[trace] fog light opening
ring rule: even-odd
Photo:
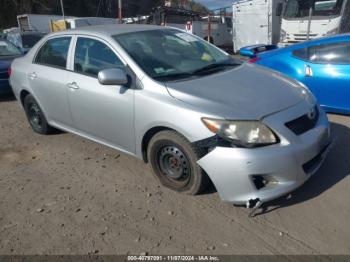
[[[260,190],[270,185],[277,184],[278,184],[278,181],[272,177],[268,175],[253,175],[252,177],[252,181],[254,184],[257,190]]]

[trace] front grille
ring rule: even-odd
[[[0,78],[1,80],[8,79],[9,78],[8,73],[7,71],[0,71]]]
[[[319,119],[319,111],[317,107],[317,105],[314,109],[314,114],[306,114],[300,117],[285,124],[289,129],[297,135],[299,135],[303,134],[312,129],[315,127]]]
[[[295,34],[293,35],[295,40],[298,41],[306,41],[308,36],[306,35],[308,34]],[[309,37],[309,39],[313,39],[317,37],[319,35],[317,34],[310,34]]]
[[[306,39],[307,35],[308,34],[294,34],[295,37],[305,37]],[[309,37],[315,37],[318,35],[316,34],[309,34]]]

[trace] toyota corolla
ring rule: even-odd
[[[156,178],[165,186],[176,191],[192,194],[202,192],[210,182],[214,184],[222,200],[233,204],[244,204],[256,201],[265,202],[289,193],[300,186],[318,170],[326,156],[331,142],[328,118],[307,88],[298,82],[259,66],[247,63],[242,64],[221,50],[197,37],[173,28],[139,25],[114,25],[92,27],[55,33],[44,37],[25,57],[16,59],[12,65],[11,84],[15,95],[23,107],[32,129],[39,134],[48,134],[55,128],[76,134],[140,158],[151,165]]]

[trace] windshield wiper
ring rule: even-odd
[[[154,79],[161,81],[168,81],[181,79],[193,77],[194,75],[193,73],[189,73],[183,72],[185,73],[179,73],[166,75],[158,76],[154,77]]]
[[[220,70],[221,69],[228,67],[233,67],[241,65],[241,63],[233,62],[228,62],[230,63],[225,62],[223,63],[217,63],[211,64],[194,71],[193,74],[195,75],[199,75],[214,71],[214,69]]]
[[[184,79],[188,78],[197,77],[205,74],[217,72],[218,70],[229,67],[233,67],[241,65],[241,63],[230,61],[231,62],[214,63],[201,68],[192,72],[184,72],[166,75],[157,76],[153,77],[155,80],[162,81],[171,81]]]

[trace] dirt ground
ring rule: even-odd
[[[62,133],[49,136],[41,136],[32,132],[19,105],[11,97],[0,100],[0,254],[140,254],[145,252],[152,254],[350,254],[350,189],[350,117],[331,115],[332,129],[338,140],[321,170],[301,188],[292,194],[292,199],[282,198],[271,203],[254,218],[248,218],[249,210],[222,203],[215,192],[193,197],[172,192],[159,185],[150,172],[150,168],[141,161],[116,151],[67,133]]]

